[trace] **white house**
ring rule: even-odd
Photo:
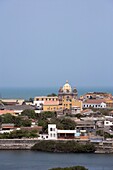
[[[102,100],[96,99],[98,100],[94,99],[89,99],[91,100],[87,100],[83,102],[83,108],[91,108],[89,107],[98,108],[106,108],[106,102],[105,104],[104,100]]]
[[[38,139],[52,140],[63,139],[73,139],[77,136],[78,138],[78,134],[80,137],[80,133],[77,133],[76,130],[60,130],[56,128],[56,124],[48,124],[48,135],[46,134],[41,134],[39,138]]]
[[[104,126],[113,126],[113,121],[107,120],[104,121]]]
[[[56,124],[48,124],[48,138],[51,139],[55,139],[53,140],[57,139],[57,131],[58,131],[56,127]]]

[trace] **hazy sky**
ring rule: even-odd
[[[0,87],[45,87],[62,86],[66,80],[69,80],[70,84],[74,86],[113,86],[113,0],[0,0]]]

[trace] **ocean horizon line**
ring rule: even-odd
[[[58,91],[60,87],[35,87],[35,88],[33,87],[29,88],[31,87],[24,88],[26,87],[20,88],[21,87],[9,88],[11,87],[7,88],[3,87],[5,88],[0,88],[0,98],[21,98],[25,99],[34,98],[36,96],[43,96],[54,93],[57,94],[58,94]],[[113,87],[77,87],[78,95],[79,96],[80,96],[88,92],[104,92],[113,94]]]

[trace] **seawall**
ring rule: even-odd
[[[31,149],[31,148],[34,144],[38,143],[39,140],[37,139],[0,139],[0,150],[27,150]]]
[[[0,139],[0,150],[29,150],[37,143],[41,141],[38,139]],[[101,142],[93,142],[93,145],[94,143],[96,149],[95,153],[113,153],[113,141],[105,141]],[[78,141],[81,143],[86,143],[86,141]],[[63,140],[64,142],[67,140]]]

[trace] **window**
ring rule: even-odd
[[[50,128],[50,131],[52,131],[52,128]]]

